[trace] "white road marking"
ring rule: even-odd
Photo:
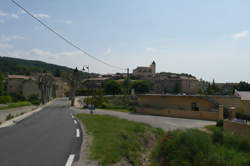
[[[72,117],[73,118],[74,118],[73,114]]]
[[[77,124],[77,122],[78,121],[74,120],[74,123]]]
[[[71,166],[74,160],[75,155],[73,154],[71,154],[68,158],[67,162],[66,162],[65,166]]]
[[[80,137],[80,130],[78,129],[76,129],[76,137]]]

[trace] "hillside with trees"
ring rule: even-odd
[[[25,75],[31,75],[31,73],[36,73],[46,71],[53,74],[55,76],[59,76],[63,73],[68,72],[72,72],[73,70],[72,68],[64,67],[66,66],[61,66],[53,64],[46,63],[41,61],[37,61],[20,59],[8,57],[0,57],[0,70],[3,74],[8,75],[8,74]]]

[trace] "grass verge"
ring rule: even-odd
[[[10,103],[6,106],[4,106],[0,107],[0,110],[3,110],[13,108],[27,106],[32,105],[30,102],[26,101],[21,101],[23,102]]]
[[[208,126],[209,130],[213,133],[210,134],[199,130],[192,129],[173,131],[164,136],[158,144],[157,148],[154,149],[152,156],[152,166],[183,166],[181,165],[190,166],[241,166],[250,165],[250,139],[246,137],[242,137],[234,134],[230,132],[225,132],[221,127]]]
[[[86,128],[88,134],[93,137],[92,143],[89,148],[90,152],[90,158],[94,160],[98,160],[101,165],[105,166],[115,164],[125,160],[129,164],[136,166],[142,165],[142,155],[151,150],[147,150],[153,147],[157,139],[163,135],[163,131],[160,129],[154,128],[148,125],[134,122],[110,116],[104,115],[96,115],[82,114],[78,114],[77,117],[82,121]]]
[[[219,131],[223,131],[223,127],[218,127],[215,125],[209,125],[204,127],[206,128],[206,129],[212,132],[215,132],[219,130]]]

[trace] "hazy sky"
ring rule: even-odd
[[[210,81],[214,78],[216,82],[234,82],[243,80],[250,81],[250,0],[244,0],[133,0],[32,0],[15,0],[34,14],[66,37],[91,54],[109,63],[126,68],[134,69],[138,65],[148,65],[155,59],[157,67],[157,72],[166,71],[166,72],[189,73],[206,80]],[[91,59],[65,43],[20,10],[8,0],[0,0],[0,56],[8,56],[43,61],[71,67],[89,65],[91,72],[107,73],[123,71],[113,69]]]

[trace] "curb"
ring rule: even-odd
[[[37,109],[36,107],[36,109],[19,116],[7,121],[3,122],[0,126],[0,128],[9,127],[14,125],[23,120],[40,111],[45,107],[51,104],[52,104],[53,100],[54,101],[56,100],[54,99],[44,105],[40,106],[39,105]]]
[[[88,155],[88,148],[90,141],[90,136],[87,135],[86,130],[83,124],[80,119],[79,119],[75,116],[77,120],[80,125],[82,132],[82,140],[79,156],[79,160],[75,161],[72,166],[98,166],[98,162],[96,161],[89,160]]]

